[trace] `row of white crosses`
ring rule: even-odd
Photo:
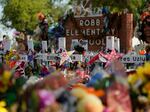
[[[106,51],[107,49],[111,50],[116,49],[119,53],[120,51],[120,39],[116,37],[112,36],[107,36],[106,39]],[[122,63],[144,63],[142,62],[146,61],[146,57],[144,56],[131,55],[127,54],[128,55],[123,56],[121,60]],[[89,54],[85,57],[83,57],[83,55],[78,54],[74,54],[71,56],[71,60],[74,61],[79,61],[83,62],[85,60],[83,59],[87,57],[90,58],[96,55],[97,54],[92,54],[94,53],[90,54]],[[58,48],[64,50],[66,50],[66,38],[64,37],[60,38],[59,39],[58,44]],[[47,61],[54,61],[55,59],[54,57],[58,56],[58,54],[51,54],[49,55],[45,54],[48,55],[43,57],[48,57],[44,60]],[[42,41],[42,50],[47,50],[47,41]],[[88,46],[83,46],[87,49],[85,50],[88,50]],[[43,59],[42,54],[40,54],[41,56],[42,57],[38,59]],[[80,42],[77,40],[76,38],[76,42]],[[31,48],[33,48],[32,46]]]
[[[118,51],[119,53],[120,51],[120,39],[116,37],[112,36],[107,36],[106,39],[106,50],[110,49],[108,50],[114,50],[114,49]]]
[[[36,58],[41,60],[48,61],[55,61],[55,57],[59,55],[57,54],[53,54],[55,53],[49,54],[43,53],[39,53],[37,57],[39,58]],[[65,37],[61,37],[60,39],[59,37],[58,44],[58,52],[60,49],[65,51],[66,49],[66,38]],[[73,54],[71,57],[72,61],[84,61],[84,59],[83,55],[77,54]],[[28,43],[28,49],[30,50],[34,50],[34,45],[32,40],[29,40]],[[42,50],[45,51],[46,50],[47,52],[47,41],[42,41]],[[26,58],[27,60],[26,55],[21,55],[21,59],[24,60],[26,60]],[[87,44],[83,46],[87,51],[88,49],[88,44]],[[90,55],[90,54],[86,57],[90,57],[89,56],[91,57],[95,55]],[[79,42],[76,38],[74,41],[76,41],[78,43]]]
[[[120,51],[120,40],[117,38],[113,36],[107,36],[106,39],[106,49],[110,49],[111,50],[116,49],[119,53]],[[124,63],[142,63],[142,62],[146,61],[146,57],[144,56],[138,56],[132,55],[132,56],[128,54],[126,55],[120,60]],[[55,53],[50,54],[44,53],[38,53],[36,59],[40,60],[49,61],[55,61],[55,57],[59,55],[57,54],[53,54]],[[60,49],[66,50],[66,38],[62,37],[63,38],[59,38],[58,47]],[[82,61],[80,62],[84,61],[84,59],[83,55],[77,54],[73,54],[71,57],[71,58],[73,62],[76,61]],[[4,48],[4,52],[9,51],[11,48],[11,42],[10,40],[6,40],[3,42]],[[30,50],[34,50],[34,47],[33,40],[28,40],[28,49]],[[43,51],[47,51],[47,41],[42,41],[42,49]],[[20,55],[22,61],[28,61],[28,56],[26,55]],[[89,57],[89,58],[94,56],[93,52],[92,54],[88,54],[87,57]]]
[[[10,51],[11,47],[11,40],[3,40],[2,44],[3,43],[4,52],[9,51]],[[34,51],[34,45],[33,40],[28,40],[27,45],[28,43],[28,50],[30,50]],[[42,49],[43,51],[47,51],[47,41],[42,41]]]
[[[27,44],[28,42],[28,50],[30,50],[34,51],[34,45],[33,40],[28,40]],[[42,41],[42,51],[47,51],[48,49],[47,45],[47,41]]]
[[[106,39],[106,50],[109,50],[107,49],[111,50],[116,49],[119,53],[120,51],[120,39],[116,37],[112,36],[107,36]],[[66,38],[59,38],[59,45],[58,43],[59,49],[61,49],[59,48],[66,49]],[[72,44],[76,42],[77,44],[79,42],[78,39],[73,39],[72,42]],[[88,44],[87,44],[83,46],[87,51],[88,49]],[[73,45],[70,46],[75,47]]]
[[[55,61],[55,57],[59,55],[58,54],[50,53],[52,54],[42,53],[38,53],[36,57],[38,57],[35,59],[46,61]],[[58,42],[59,49],[66,50],[66,38],[59,38],[59,44]],[[72,61],[83,61],[83,59],[82,55],[76,54],[75,54],[71,56]],[[28,50],[34,50],[34,47],[33,40],[29,40],[28,43]],[[42,41],[42,51],[47,51],[48,47],[47,41]],[[27,61],[27,55],[19,55],[21,56],[21,60]]]
[[[112,36],[107,36],[106,39],[106,49],[111,49],[109,50],[116,49],[119,53],[120,51],[120,39],[116,37]],[[66,47],[66,38],[62,37],[63,38],[59,38],[58,47],[58,49],[64,49],[65,51]],[[3,42],[4,48],[4,52],[7,51],[9,51],[11,48],[11,40],[4,40]],[[28,49],[30,50],[34,50],[34,45],[33,40],[28,40]],[[48,44],[47,46],[47,41],[42,41],[42,49],[43,51],[47,51],[48,47],[47,48]],[[82,46],[85,47],[86,50],[88,50],[88,44],[84,45],[86,46]],[[77,39],[73,41],[79,42]]]

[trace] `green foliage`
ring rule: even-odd
[[[91,0],[91,1],[93,5],[93,7],[98,7],[105,6],[109,7],[109,8],[111,12],[112,13],[121,12],[125,10],[123,9],[128,9],[130,13],[131,11],[134,15],[135,20],[137,20],[139,17],[139,15],[143,10],[145,6],[145,4],[150,0]],[[71,5],[74,1],[75,0],[70,0],[69,4],[70,3]],[[80,0],[77,0],[78,3],[80,3]]]
[[[52,17],[54,21],[58,21],[56,20],[62,15],[63,15],[66,9],[66,6],[59,6],[59,2],[60,3],[65,0],[0,0],[0,3],[3,4],[3,8],[4,7],[2,20],[1,20],[4,25],[11,27],[13,27],[20,31],[25,30],[27,30],[32,31],[36,26],[38,22],[37,17],[37,13],[42,12],[49,17]],[[146,3],[148,0],[91,0],[93,7],[98,7],[105,6],[109,7],[109,8],[112,13],[117,12],[121,12],[125,9],[127,9],[134,14],[135,20],[138,20],[139,17],[141,12],[144,8]],[[75,0],[67,0],[71,2],[68,3],[70,6]],[[81,0],[76,0],[77,2],[79,4]],[[57,2],[57,6],[56,4]]]
[[[36,26],[38,22],[37,18],[37,14],[40,12],[41,12],[48,16],[52,16],[55,21],[57,20],[62,13],[64,11],[59,7],[54,6],[53,1],[54,0],[1,0],[1,3],[3,3],[4,8],[3,12],[2,23],[7,26],[16,28],[16,29],[20,31],[25,30],[31,30],[35,29]]]
[[[148,0],[131,0],[129,5],[128,6],[129,11],[133,13],[134,14],[134,18],[136,21],[140,18],[140,14],[145,10],[146,6],[146,5],[148,2]]]

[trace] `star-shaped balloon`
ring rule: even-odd
[[[91,60],[87,62],[87,65],[91,65],[93,63],[97,60],[99,59],[99,52],[98,54],[94,56],[94,57],[90,59]]]
[[[120,58],[124,55],[119,53],[118,53],[114,50],[112,50],[110,54],[105,54],[101,52],[100,55],[107,59],[107,61],[105,67],[106,67],[115,60]]]
[[[94,63],[95,61],[100,60],[102,62],[106,62],[107,60],[100,54],[103,52],[100,52],[97,54],[92,58],[91,59],[91,60],[87,62],[87,65],[90,65]]]
[[[60,61],[60,65],[62,65],[65,61],[69,60],[69,62],[73,62],[72,61],[70,56],[76,51],[68,51],[70,52],[65,51],[64,53],[63,51],[60,55],[61,60]]]

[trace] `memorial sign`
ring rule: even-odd
[[[66,29],[66,36],[79,36],[81,32],[84,36],[92,36],[99,35],[101,34],[101,30],[103,27],[103,21],[102,17],[96,18],[98,17],[91,18],[85,17],[81,17],[83,18],[75,18],[76,24],[81,28],[79,29]]]
[[[105,45],[105,40],[106,39],[102,38],[102,33],[104,25],[104,20],[103,16],[95,16],[93,17],[79,17],[69,18],[69,19],[65,26],[66,31],[65,35],[67,39],[66,38],[67,43],[71,43],[69,44],[67,44],[67,49],[69,50],[71,47],[72,40],[77,39],[78,39],[79,43],[82,40],[87,40],[88,44],[88,49],[91,51],[95,51],[99,50],[97,48],[101,49],[100,48],[100,47]]]
[[[146,61],[146,56],[144,55],[126,55],[121,58],[121,62],[125,64],[130,63],[134,63],[138,64],[143,63]]]
[[[28,61],[28,56],[26,55],[19,55],[20,57],[20,61]]]
[[[127,13],[129,14],[124,14],[120,15],[116,14],[111,14],[106,16],[102,14],[99,14],[87,16],[78,16],[72,17],[74,16],[68,16],[68,17],[65,21],[64,27],[65,29],[65,34],[67,46],[66,44],[67,51],[71,49],[71,44],[73,39],[78,39],[79,43],[81,39],[82,40],[87,40],[88,42],[88,50],[91,51],[98,51],[106,47],[106,36],[114,36],[118,38],[119,38],[119,40],[115,40],[116,44],[115,43],[115,48],[119,51],[126,53],[131,47],[131,42],[133,35],[133,14],[131,14]],[[117,49],[118,48],[120,49]]]
[[[78,61],[83,62],[84,60],[83,59],[83,55],[75,54],[71,56],[71,58],[73,62]]]
[[[38,60],[51,61],[56,61],[56,57],[60,57],[59,56],[58,54],[37,54],[36,58],[37,57],[36,59]],[[71,56],[71,60],[74,62],[77,61],[81,61],[82,63],[83,59],[83,56],[78,54],[74,54]],[[22,57],[23,59],[23,56]]]

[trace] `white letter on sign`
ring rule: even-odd
[[[100,20],[98,18],[96,21],[96,26],[99,26],[100,24]]]
[[[95,26],[95,20],[93,18],[91,21],[91,26]]]
[[[85,20],[85,26],[89,26],[90,25],[90,21],[89,20]]]
[[[66,31],[66,36],[69,36],[70,34],[68,28]]]
[[[83,20],[80,20],[80,26],[83,26]]]

